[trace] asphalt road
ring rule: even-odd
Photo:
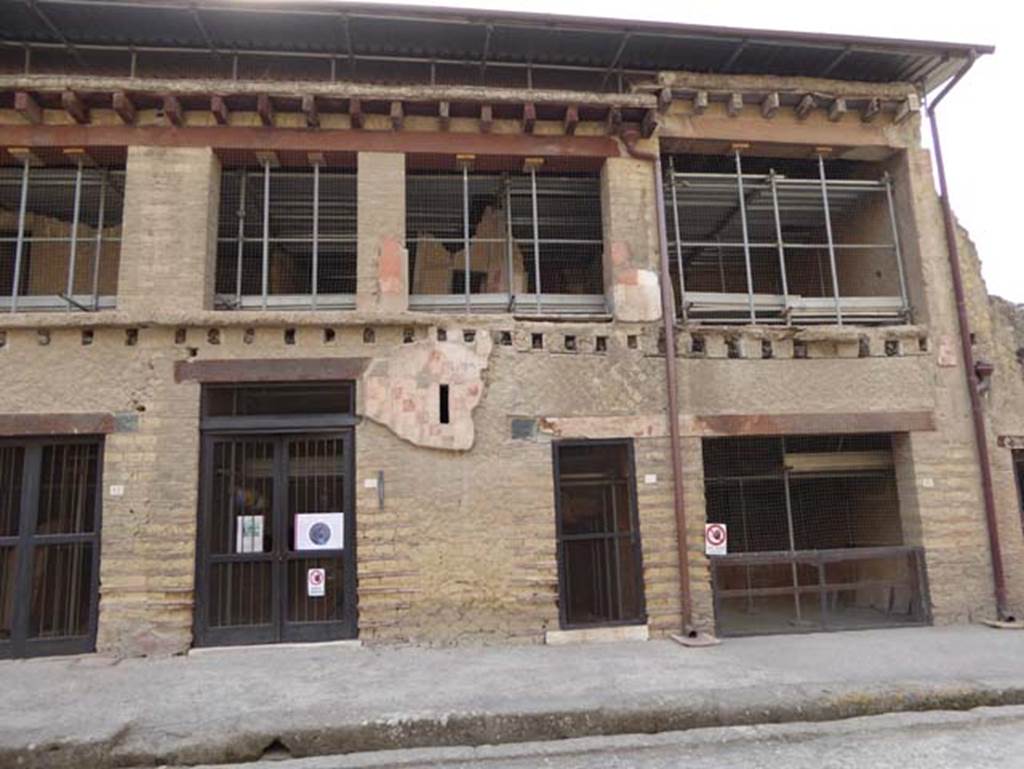
[[[902,713],[821,723],[800,723],[707,729],[649,735],[635,735],[481,747],[392,751],[235,765],[235,769],[410,769],[414,767],[440,767],[444,769],[670,769],[751,769],[764,767],[792,769],[949,769],[1024,768],[1024,705],[959,712]]]

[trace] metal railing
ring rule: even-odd
[[[355,307],[356,278],[356,180],[355,173],[322,169],[318,162],[307,168],[274,169],[265,161],[258,170],[244,169],[224,170],[222,177],[217,258],[216,302],[219,309],[351,309]]]
[[[675,158],[667,163],[666,205],[669,210],[671,272],[682,319],[710,323],[907,323],[911,316],[890,176],[874,179],[829,179],[823,156],[817,158],[817,178],[791,178],[772,170],[766,174],[744,174],[741,154],[735,152],[733,173],[697,173],[677,170]]]
[[[930,606],[922,547],[883,547],[747,553],[712,556],[710,561],[718,635],[726,636],[863,629],[926,624],[930,622]]]
[[[407,245],[409,253],[410,307],[416,309],[464,310],[470,312],[571,313],[601,313],[606,310],[602,276],[603,233],[601,218],[599,178],[594,174],[539,174],[532,165],[520,173],[476,173],[465,167],[454,173],[411,173],[407,178]]]
[[[41,310],[92,311],[115,307],[119,266],[124,181],[124,170],[92,166],[84,156],[71,168],[34,168],[31,157],[26,157],[19,167],[0,167],[0,308],[11,312]]]

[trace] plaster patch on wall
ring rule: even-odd
[[[482,398],[485,385],[482,372],[488,367],[493,344],[490,334],[477,333],[473,343],[438,341],[431,339],[399,346],[391,357],[375,360],[363,376],[365,416],[386,427],[399,437],[421,447],[463,451],[471,450],[475,437],[473,413]],[[448,385],[448,423],[441,423],[440,385]]]
[[[613,308],[616,319],[629,322],[653,321],[661,318],[661,300],[658,276],[654,271],[645,269],[625,269],[616,273],[612,293]]]

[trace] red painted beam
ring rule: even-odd
[[[311,132],[301,129],[276,129],[271,132],[259,127],[239,126],[197,126],[182,128],[163,126],[92,125],[88,126],[70,125],[15,125],[0,126],[0,146],[35,148],[79,147],[84,148],[122,148],[126,146],[208,147],[223,150],[287,152],[347,152],[366,151],[453,154],[451,133],[347,130]],[[615,157],[620,155],[619,144],[608,136],[579,136],[459,133],[458,152],[483,155],[594,157]]]

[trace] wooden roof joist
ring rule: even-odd
[[[789,109],[801,120],[805,119],[816,109],[822,109],[830,121],[837,122],[848,113],[859,113],[862,122],[871,122],[881,114],[890,114],[894,123],[900,123],[920,111],[920,98],[914,93],[897,94],[887,97],[864,95],[841,95],[828,93],[795,91],[785,92],[760,90],[739,92],[735,91],[709,91],[698,89],[672,89],[673,99],[690,103],[692,114],[699,115],[705,113],[711,104],[718,104],[731,118],[741,115],[744,103],[759,103],[761,116],[770,120],[782,110]]]

